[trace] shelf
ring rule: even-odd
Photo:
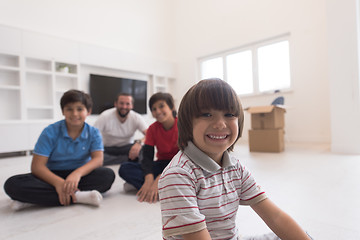
[[[58,73],[67,74],[75,74],[75,76],[78,72],[78,68],[76,64],[73,64],[61,62],[55,62],[55,67],[57,75]]]
[[[42,71],[52,71],[52,67],[51,61],[47,60],[38,59],[32,58],[26,58],[25,61],[25,65],[27,69]]]
[[[60,76],[56,76],[55,81],[55,86],[56,92],[64,92],[71,89],[76,89],[77,87],[77,78],[73,76],[63,75],[58,75]]]
[[[26,73],[25,97],[26,100],[27,98],[26,105],[48,106],[53,104],[52,95],[53,97],[52,90],[52,80],[51,75],[47,75],[32,73]]]
[[[40,120],[53,119],[53,110],[51,106],[51,109],[43,108],[35,108],[27,109],[27,118],[30,120]]]
[[[1,65],[0,66],[0,71],[4,70],[5,71],[18,71],[21,69],[17,67],[16,67]]]
[[[0,68],[0,85],[5,86],[20,86],[20,72],[15,70],[11,69]]]
[[[27,106],[27,109],[30,110],[52,110],[53,108],[53,106],[51,105],[31,105]]]
[[[167,90],[165,86],[156,86],[155,89],[155,93],[158,92],[167,92]]]
[[[52,72],[51,71],[41,70],[27,69],[26,72],[27,74],[31,74],[46,75],[51,76],[52,74]]]
[[[0,53],[0,66],[10,67],[14,68],[18,68],[19,66],[19,56],[12,55],[8,54],[4,54]]]
[[[0,85],[0,89],[7,90],[20,90],[20,86],[16,86],[6,85]]]
[[[0,89],[0,107],[1,111],[0,118],[1,121],[6,120],[20,120],[21,118],[21,111],[20,94],[20,90],[14,91],[10,91],[7,89]]]
[[[77,78],[78,76],[78,75],[74,73],[69,73],[57,72],[54,74],[58,77],[62,77],[73,78]]]
[[[55,120],[59,120],[63,118],[62,111],[60,106],[60,102],[62,95],[63,97],[64,92],[60,91],[56,91],[55,100],[55,104],[56,106],[54,108],[54,116]]]

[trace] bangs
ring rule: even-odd
[[[241,109],[240,107],[237,95],[234,91],[227,83],[222,80],[217,80],[215,81],[211,81],[207,82],[207,86],[195,89],[193,96],[195,98],[193,102],[191,111],[195,117],[199,117],[204,110],[208,110],[212,109],[216,110],[225,111],[234,114],[237,118],[240,114]]]

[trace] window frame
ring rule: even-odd
[[[272,94],[275,90],[261,91],[259,89],[259,83],[258,60],[258,49],[262,47],[285,41],[287,41],[289,46],[289,66],[290,80],[289,87],[286,88],[276,89],[282,92],[289,92],[293,90],[292,85],[293,87],[292,70],[292,63],[291,44],[290,33],[286,33],[281,35],[280,35],[263,40],[251,43],[238,47],[227,50],[202,57],[198,58],[198,81],[202,80],[202,62],[209,60],[214,58],[221,57],[223,61],[223,80],[227,82],[227,71],[226,67],[227,65],[227,61],[226,57],[229,55],[245,51],[250,50],[252,54],[252,60],[253,92],[246,94],[238,94],[241,96],[250,96]]]

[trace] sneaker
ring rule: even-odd
[[[134,192],[138,191],[136,187],[135,189],[135,185],[134,187],[132,184],[125,182],[123,186],[124,191],[128,193],[130,192]]]

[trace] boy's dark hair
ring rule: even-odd
[[[166,103],[172,111],[173,117],[175,118],[177,114],[177,113],[174,106],[174,100],[171,94],[167,93],[166,93],[159,92],[152,95],[149,100],[149,107],[151,112],[152,108],[152,107],[157,101],[162,100],[166,102]]]
[[[193,141],[193,119],[200,117],[204,110],[208,110],[212,109],[217,110],[226,111],[235,115],[238,119],[238,135],[235,142],[226,150],[232,151],[235,143],[241,136],[243,127],[244,113],[239,99],[236,93],[230,85],[221,79],[214,78],[202,80],[190,88],[184,96],[179,106],[178,121],[178,146],[182,151],[187,145],[188,141]]]
[[[60,103],[61,109],[64,110],[64,108],[67,104],[76,102],[80,102],[85,106],[89,113],[91,111],[93,104],[91,97],[87,94],[82,91],[81,91],[73,89],[66,92],[65,92],[61,98]]]
[[[120,96],[127,96],[131,97],[132,104],[134,104],[134,99],[132,95],[128,93],[122,92],[120,93],[118,93],[114,101],[117,102]]]

